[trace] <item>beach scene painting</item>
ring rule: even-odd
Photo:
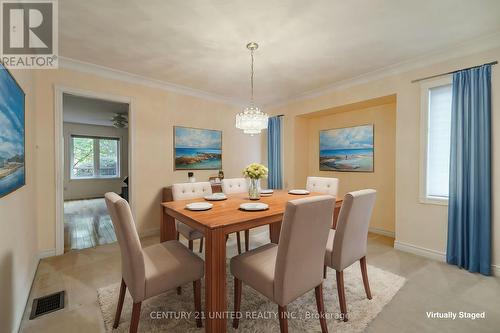
[[[320,171],[339,171],[362,172],[374,172],[374,137],[373,124],[346,128],[324,130],[320,131]]]
[[[175,170],[217,170],[222,169],[222,131],[174,126],[174,138],[175,160]]]
[[[7,69],[0,64],[0,198],[12,192],[25,185],[25,104],[24,93]]]

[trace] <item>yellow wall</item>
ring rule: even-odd
[[[271,114],[285,114],[284,134],[285,184],[288,188],[299,184],[307,174],[299,160],[308,152],[301,141],[296,140],[297,134],[302,129],[306,120],[296,116],[371,99],[395,94],[397,98],[396,125],[396,192],[395,196],[396,210],[396,246],[405,246],[442,259],[446,249],[447,229],[447,206],[443,206],[421,203],[419,199],[420,116],[420,84],[410,82],[415,79],[493,61],[500,59],[500,47],[486,51],[456,58],[450,53],[451,59],[399,73],[394,70],[392,74],[350,84],[310,98],[296,101],[268,110]],[[500,95],[499,65],[493,67],[492,82],[492,147],[493,163],[492,167],[493,179],[492,193],[500,193],[500,117],[498,107]],[[500,207],[500,195],[493,195],[493,230],[492,235],[493,247],[492,251],[493,255],[492,263],[500,270],[500,213],[496,207]]]
[[[26,185],[12,193],[0,199],[0,332],[16,332],[22,317],[38,261],[36,210],[36,191],[35,138],[36,124],[33,94],[33,72],[28,70],[11,71],[26,94],[25,121],[25,136],[26,144],[25,148],[26,164]]]
[[[159,228],[160,216],[160,197],[162,188],[175,182],[187,181],[187,171],[173,172],[173,125],[223,130],[223,167],[226,177],[239,177],[244,166],[261,159],[261,146],[260,137],[245,135],[234,127],[235,114],[240,110],[234,106],[127,82],[107,79],[99,76],[66,69],[37,71],[35,75],[37,115],[36,138],[37,145],[36,168],[31,171],[36,174],[37,196],[38,207],[37,211],[39,240],[38,245],[39,250],[50,250],[55,248],[55,170],[54,149],[54,87],[58,85],[100,93],[128,97],[132,98],[132,133],[129,140],[133,150],[131,174],[134,212],[139,233],[151,232]],[[198,181],[208,180],[208,176],[216,173],[216,171],[194,171]]]
[[[339,195],[341,196],[350,191],[372,188],[377,190],[377,198],[370,227],[391,233],[395,232],[395,122],[396,104],[392,103],[360,109],[356,107],[349,111],[339,112],[335,109],[326,110],[319,116],[307,118],[307,131],[301,133],[302,138],[307,141],[307,159],[302,159],[302,163],[307,166],[307,175],[312,176],[333,177],[339,179]],[[374,173],[356,172],[347,172],[319,171],[319,130],[348,127],[363,125],[374,124]],[[306,178],[302,178],[300,184],[304,185]]]

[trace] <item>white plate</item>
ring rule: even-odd
[[[244,203],[240,205],[240,209],[248,211],[258,211],[265,210],[269,208],[269,205],[268,205],[264,203]]]
[[[273,189],[262,189],[260,192],[261,195],[269,195],[273,193],[274,192]]]
[[[205,196],[204,199],[210,201],[217,201],[226,200],[227,198],[227,196],[225,194],[221,193],[216,193],[214,194]]]
[[[191,203],[186,205],[186,207],[188,210],[197,211],[209,210],[210,209],[213,207],[213,204],[205,202],[194,202],[196,203]]]
[[[300,195],[306,195],[310,193],[309,191],[302,189],[293,189],[288,192],[289,194]]]

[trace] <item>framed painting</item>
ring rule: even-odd
[[[0,62],[0,197],[3,197],[25,185],[26,181],[25,168],[25,94],[21,88],[8,70]]]
[[[368,172],[374,172],[374,125],[366,125],[344,128],[321,130],[319,136],[319,163],[320,171]]]
[[[206,129],[193,128],[174,126],[174,170],[218,170],[222,169],[222,131]]]

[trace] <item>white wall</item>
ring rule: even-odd
[[[36,174],[35,157],[37,147],[35,141],[36,121],[35,117],[33,89],[33,72],[29,70],[12,71],[14,76],[26,94],[25,122],[26,146],[25,154],[26,160],[26,185],[12,193],[0,199],[0,332],[16,332],[20,323],[29,293],[32,281],[38,262],[37,256],[36,191],[36,183],[35,178]]]
[[[302,156],[307,153],[303,143],[295,140],[297,132],[303,130],[304,120],[296,116],[389,95],[397,94],[396,131],[396,242],[400,247],[443,260],[446,249],[447,231],[447,206],[443,206],[421,203],[419,199],[420,115],[420,102],[421,84],[410,82],[415,79],[489,62],[500,59],[500,47],[477,53],[467,49],[464,56],[457,56],[452,50],[445,55],[440,54],[435,63],[430,63],[432,56],[422,60],[422,65],[416,64],[404,70],[392,68],[383,75],[379,73],[352,81],[326,92],[291,102],[271,109],[270,114],[285,114],[285,184],[290,187],[300,185],[307,174],[307,170],[300,161]],[[500,98],[500,65],[495,65],[492,72],[492,152],[493,156],[492,175],[493,210],[492,225],[492,261],[499,273],[500,266],[500,194],[500,170],[500,115],[498,115]]]
[[[106,192],[112,191],[116,193],[121,193],[121,188],[123,184],[123,179],[128,176],[128,129],[123,129],[107,126],[90,125],[65,122],[63,127],[64,139],[64,199],[69,200],[90,198],[103,197]],[[120,138],[120,177],[117,179],[70,179],[70,169],[71,147],[70,140],[72,135],[80,135],[84,136]]]
[[[227,177],[238,177],[246,164],[253,162],[260,162],[261,152],[261,143],[259,135],[253,137],[244,134],[234,126],[235,115],[240,109],[234,106],[200,97],[189,96],[156,87],[147,86],[141,83],[114,79],[98,74],[61,68],[57,70],[41,70],[36,72],[35,79],[37,114],[36,141],[39,146],[36,164],[38,234],[39,251],[53,251],[55,247],[55,223],[56,219],[55,184],[55,126],[54,112],[55,106],[54,87],[58,86],[87,91],[103,95],[124,97],[131,100],[131,130],[129,143],[132,152],[130,176],[131,182],[131,201],[137,227],[139,233],[149,233],[159,230],[160,222],[160,205],[162,188],[173,183],[187,180],[187,171],[174,171],[173,144],[173,125],[220,130],[223,130],[223,169]],[[218,174],[216,169],[207,171],[195,171],[195,175],[198,180],[208,180],[209,176]]]

